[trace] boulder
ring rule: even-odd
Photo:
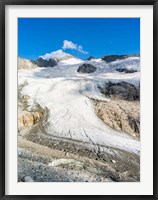
[[[30,176],[26,176],[25,178],[24,176],[24,182],[34,182],[34,181]]]

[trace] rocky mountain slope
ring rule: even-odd
[[[103,59],[92,59],[84,61],[74,57],[63,59],[60,58],[54,66],[42,66],[34,68],[19,66],[18,75],[19,93],[18,102],[19,113],[18,116],[18,151],[19,153],[18,160],[19,181],[55,182],[62,181],[66,182],[107,181],[140,181],[140,116],[139,110],[140,104],[139,100],[140,90],[140,60],[139,56],[129,56],[124,58],[120,57],[111,62],[104,61]],[[132,70],[134,72],[120,71],[117,69],[123,69]]]
[[[39,67],[37,65],[30,60],[24,58],[18,57],[17,64],[17,68],[20,69],[35,69],[33,68]]]

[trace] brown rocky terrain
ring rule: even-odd
[[[112,100],[109,102],[97,101],[96,100],[94,104],[95,106],[95,111],[98,117],[102,119],[105,123],[114,129],[120,131],[120,130],[125,132],[135,137],[139,138],[140,136],[140,102],[138,101],[134,101],[116,100]]]
[[[111,99],[109,100],[111,101],[101,101],[93,100],[94,102],[95,111],[98,117],[109,126],[114,129],[119,131],[123,131],[133,136],[134,137],[140,138],[140,100],[139,102],[140,96],[140,90],[139,86],[137,87],[129,83],[125,82],[114,83],[108,82],[103,87],[99,87],[100,90],[102,94]]]
[[[34,125],[38,123],[42,118],[44,114],[45,110],[38,104],[36,102],[31,110],[28,104],[28,102],[30,98],[28,95],[22,95],[21,92],[20,92],[24,85],[20,85],[22,86],[19,86],[18,99],[18,129],[19,133],[22,133],[22,131],[28,128],[30,128]]]

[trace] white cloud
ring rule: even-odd
[[[60,49],[59,50],[51,52],[52,53],[46,53],[46,54],[42,56],[38,56],[46,60],[49,60],[51,58],[58,57],[62,57],[66,55],[68,55],[64,52],[62,51],[64,50]]]
[[[63,45],[62,49],[65,49],[63,50],[68,49],[76,50],[84,54],[88,54],[88,52],[83,50],[83,47],[80,45],[75,44],[71,41],[65,40],[63,41]]]
[[[76,51],[77,47],[77,44],[74,44],[73,42],[66,40],[63,41],[63,45],[62,49],[75,49]]]
[[[69,49],[76,50],[84,54],[88,54],[88,52],[84,51],[82,46],[80,45],[75,44],[71,41],[65,40],[63,41],[63,45],[62,49],[59,49],[59,50],[48,53],[44,54],[46,55],[38,56],[46,60],[49,60],[50,58],[59,57],[63,57],[67,55],[67,53],[66,53],[62,50]]]

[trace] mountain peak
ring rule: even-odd
[[[60,49],[61,50],[54,51],[50,53],[46,53],[45,55],[38,57],[44,59],[44,60],[48,60],[53,59],[57,61],[65,60],[70,58],[74,58],[74,56],[70,54],[66,53],[62,50]]]
[[[96,58],[93,56],[89,56],[91,57],[87,58],[87,60],[92,60]]]

